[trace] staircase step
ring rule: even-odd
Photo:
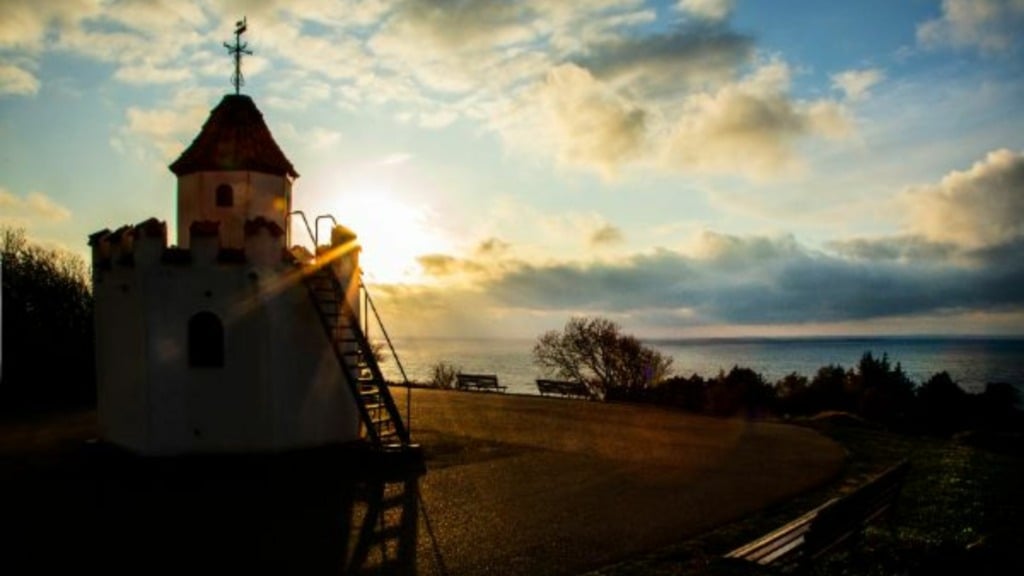
[[[403,445],[408,442],[400,416],[394,412],[390,392],[382,376],[370,342],[367,338],[343,286],[330,270],[318,269],[304,280],[347,382],[354,394],[362,415],[361,436],[372,440],[378,448],[394,445]]]

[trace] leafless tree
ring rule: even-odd
[[[673,359],[645,345],[632,335],[623,334],[620,327],[613,321],[600,317],[572,317],[561,331],[550,331],[540,336],[533,348],[534,363],[553,376],[587,384],[595,395],[601,398],[636,398],[649,388],[669,375]]]

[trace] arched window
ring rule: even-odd
[[[188,322],[188,350],[189,366],[194,367],[224,367],[224,332],[221,320],[213,313],[205,311],[193,315]]]
[[[216,207],[233,207],[233,188],[227,184],[222,184],[217,187],[215,192],[216,196]]]

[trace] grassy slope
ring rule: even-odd
[[[1012,450],[990,450],[951,440],[898,435],[862,427],[821,423],[808,423],[846,447],[850,455],[844,474],[836,483],[707,534],[658,553],[598,571],[601,576],[704,574],[772,574],[771,570],[720,563],[716,560],[724,553],[775,528],[832,497],[846,493],[902,458],[909,458],[912,466],[896,508],[881,525],[870,527],[856,545],[848,546],[805,570],[811,574],[1023,573],[1024,561],[1024,458],[1018,445]]]

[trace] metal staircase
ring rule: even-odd
[[[417,477],[388,481],[370,482],[357,488],[349,541],[351,550],[346,550],[344,574],[352,575],[399,574],[416,575],[417,537],[419,518],[419,491]]]
[[[329,266],[322,266],[305,276],[304,280],[346,381],[353,394],[363,424],[362,429],[365,436],[375,447],[382,448],[405,446],[411,444],[408,430],[390,392],[370,343],[359,324],[358,318],[348,301],[344,288]]]

